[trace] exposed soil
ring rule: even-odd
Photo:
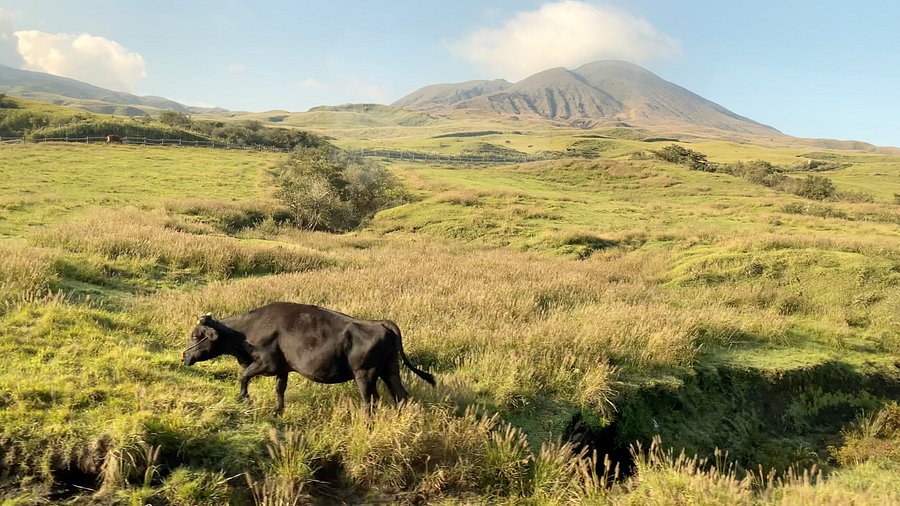
[[[604,427],[578,414],[573,418],[564,436],[618,462],[622,477],[633,472],[634,460],[629,449],[637,441],[647,448],[655,435],[660,435],[664,446],[685,450],[686,454],[711,455],[717,449],[725,450],[740,469],[756,470],[760,467],[780,472],[793,465],[818,465],[826,470],[830,467],[828,447],[841,443],[841,429],[854,422],[862,411],[872,411],[886,401],[900,399],[900,373],[877,369],[863,374],[843,363],[827,362],[818,365],[786,371],[764,371],[723,366],[702,367],[676,381],[634,387],[621,395],[615,419]]]

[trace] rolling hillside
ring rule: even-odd
[[[161,97],[151,96],[139,96],[128,93],[114,91],[76,80],[45,73],[12,68],[4,65],[0,65],[0,92],[32,100],[76,107],[96,113],[132,116],[141,116],[149,113],[153,114],[163,110],[170,110],[182,113],[211,112],[209,109],[192,107]]]

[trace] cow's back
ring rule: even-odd
[[[348,329],[360,321],[346,315],[313,305],[279,302],[257,309],[259,320],[272,322],[274,331],[277,335],[277,345],[287,364],[291,369],[313,380],[326,383],[344,382],[352,379],[352,372],[349,367],[347,357],[352,341]]]

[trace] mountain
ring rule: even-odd
[[[434,109],[459,103],[468,99],[503,90],[512,85],[508,81],[501,79],[491,81],[483,80],[470,81],[457,84],[442,84],[426,86],[400,99],[391,105],[395,107],[425,110]]]
[[[110,90],[72,79],[39,72],[17,69],[0,64],[0,92],[29,99],[61,105],[73,106],[97,113],[133,116],[139,116],[150,113],[157,113],[162,110],[170,110],[182,113],[209,112],[209,109],[191,107],[165,98],[153,96],[140,96]]]
[[[698,131],[769,137],[782,135],[778,130],[741,116],[686,89],[665,80],[637,65],[622,61],[596,61],[571,70],[559,67],[540,72],[513,84],[502,81],[471,81],[464,83],[427,86],[396,101],[393,106],[419,110],[456,109],[475,109],[501,115],[542,118],[560,124],[584,128],[607,126],[631,126],[679,131]]]

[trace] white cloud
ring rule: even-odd
[[[72,78],[115,90],[131,91],[138,81],[146,77],[144,61],[140,54],[129,51],[118,43],[103,37],[86,34],[75,35],[65,34],[51,34],[35,30],[15,31],[18,42],[17,48],[24,62],[24,68]]]
[[[595,5],[576,0],[565,0],[560,2],[544,4],[536,10],[518,12],[499,27],[478,29],[463,39],[452,44],[451,49],[458,55],[491,74],[488,78],[501,77],[512,80],[517,80],[539,71],[558,66],[573,68],[579,65],[601,59],[620,59],[641,63],[663,58],[670,58],[680,54],[680,42],[660,32],[648,22],[615,7]]]
[[[14,15],[11,11],[0,8],[0,64],[7,65],[14,67],[19,67],[22,61],[17,48],[17,40],[14,33],[13,23]]]

